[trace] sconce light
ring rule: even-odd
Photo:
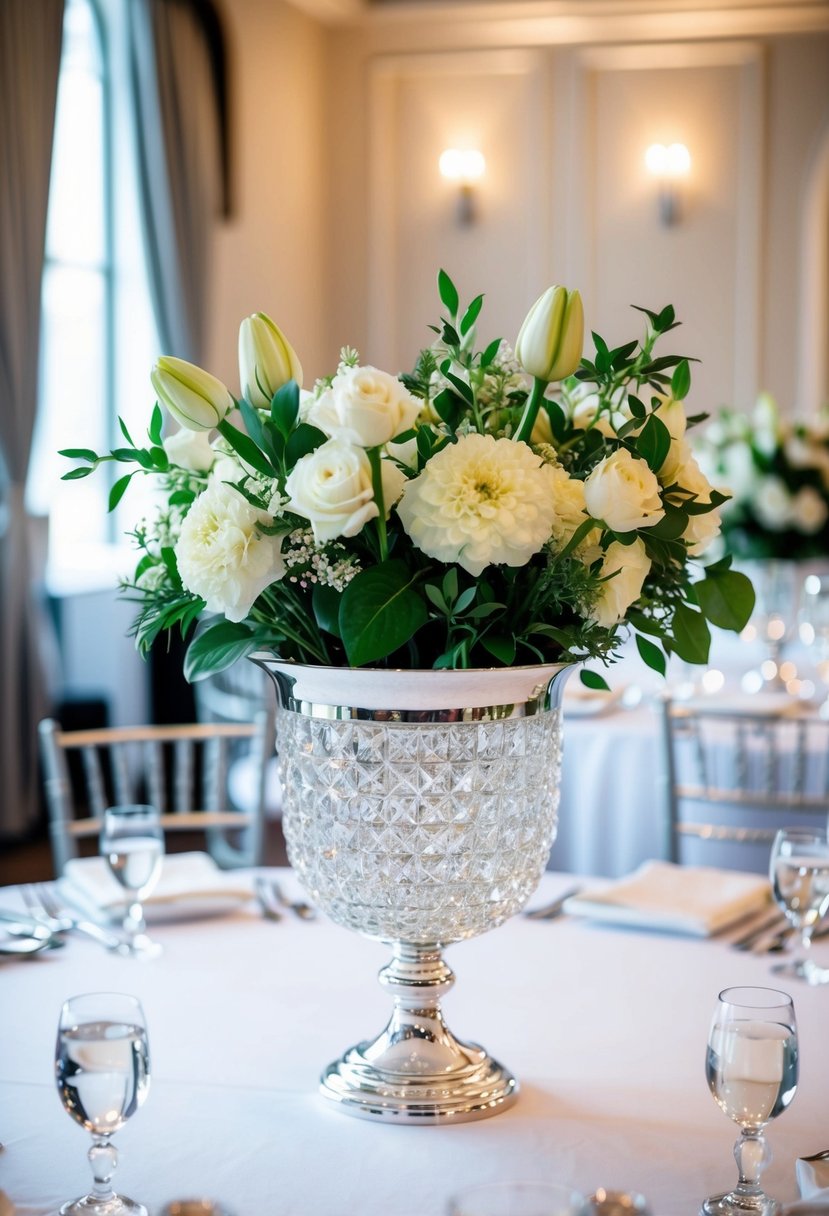
[[[441,175],[446,179],[456,184],[458,188],[457,205],[457,221],[464,226],[471,224],[476,218],[474,190],[475,185],[482,177],[485,171],[485,158],[480,151],[472,149],[465,150],[447,149],[440,155],[439,166]]]
[[[645,154],[646,167],[658,183],[659,195],[659,214],[662,225],[669,226],[677,222],[679,216],[678,193],[678,185],[682,178],[686,177],[690,169],[691,159],[687,147],[679,142],[670,145],[654,144],[649,147]]]

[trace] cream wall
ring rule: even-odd
[[[483,335],[513,337],[529,302],[551,280],[582,288],[590,325],[612,340],[635,336],[639,325],[628,304],[675,305],[684,327],[664,344],[704,360],[694,371],[693,407],[709,410],[726,401],[748,409],[760,387],[773,391],[785,411],[808,415],[826,398],[827,285],[824,265],[819,303],[823,316],[808,342],[798,342],[807,319],[804,279],[821,242],[803,227],[807,196],[829,137],[829,7],[763,6],[729,15],[702,3],[699,20],[667,12],[648,20],[549,21],[487,17],[482,7],[473,22],[440,8],[417,20],[414,6],[385,7],[374,17],[328,30],[326,52],[330,257],[326,272],[329,367],[343,341],[358,345],[365,359],[396,369],[408,365],[436,312],[435,271],[442,264],[466,294],[488,293]],[[470,229],[455,225],[449,194],[436,169],[439,151],[462,138],[479,139],[489,167],[480,194],[480,221]],[[661,228],[642,157],[649,142],[687,142],[694,160],[680,224]],[[825,205],[817,222],[829,225]]]
[[[324,126],[324,57],[325,27],[316,19],[278,0],[231,0],[222,9],[228,51],[232,133],[233,209],[231,218],[217,227],[207,365],[231,386],[238,386],[237,341],[240,319],[255,311],[266,311],[284,328],[311,377],[322,373],[326,357],[324,325],[321,316],[324,286],[326,228],[329,217],[325,192]]]

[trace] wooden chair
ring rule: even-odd
[[[767,872],[770,846],[779,827],[800,824],[826,830],[829,811],[829,722],[805,713],[792,713],[789,709],[773,714],[744,712],[718,713],[714,702],[710,708],[692,707],[666,699],[662,709],[667,848],[668,857],[677,862]]]
[[[103,813],[108,806],[133,802],[148,802],[159,808],[165,833],[184,831],[204,833],[209,853],[223,869],[260,864],[263,842],[265,768],[273,746],[273,715],[263,709],[248,723],[201,723],[192,725],[119,727],[66,732],[53,718],[40,722],[39,731],[55,873],[60,876],[68,860],[79,855],[79,841],[99,835]],[[228,760],[232,747],[242,739],[249,743],[257,774],[255,804],[241,811],[231,808],[227,793]]]

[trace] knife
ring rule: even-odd
[[[556,899],[539,907],[526,910],[523,914],[527,919],[546,920],[553,919],[562,914],[566,900],[577,894],[583,889],[580,885],[566,891]]]

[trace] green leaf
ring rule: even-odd
[[[688,523],[688,515],[687,511],[668,502],[664,502],[665,515],[659,522],[646,530],[649,535],[668,540],[676,539],[682,536],[686,530]]]
[[[447,359],[441,366],[441,373],[450,381],[460,394],[469,404],[473,404],[474,396],[471,387],[468,383],[451,371],[451,362]]]
[[[247,432],[250,437],[259,447],[263,447],[263,427],[261,418],[258,412],[245,399],[239,400],[239,410]]]
[[[451,603],[456,599],[458,592],[458,576],[457,569],[452,565],[446,572],[443,579],[442,588],[443,594],[448,602]]]
[[[412,588],[416,576],[411,574],[403,561],[391,560],[361,571],[347,586],[342,597],[339,615],[340,631],[350,665],[361,666],[384,658],[405,644],[429,618],[424,601]]]
[[[466,310],[460,324],[460,333],[464,337],[474,324],[481,310],[484,298],[482,294],[475,297]]]
[[[670,449],[671,443],[671,435],[666,426],[655,414],[651,414],[635,442],[636,450],[655,474],[664,462]]]
[[[451,430],[455,430],[462,418],[464,410],[464,401],[449,389],[444,389],[437,394],[432,403],[436,412]]]
[[[153,467],[162,472],[169,470],[170,466],[170,461],[164,448],[160,446],[155,446],[150,449],[149,454]]]
[[[449,606],[440,589],[432,584],[424,584],[424,591],[426,596],[442,615],[449,616]]]
[[[109,496],[108,507],[108,511],[113,511],[121,500],[134,473],[130,473],[117,480],[112,487]]]
[[[723,629],[738,632],[744,628],[751,616],[755,602],[754,588],[747,576],[739,572],[728,570],[718,570],[714,567],[709,567],[705,578],[693,584],[699,605],[706,618],[713,624]]]
[[[687,359],[683,359],[677,366],[673,374],[671,382],[671,391],[672,397],[676,400],[683,400],[687,395],[690,388],[691,380],[690,367]]]
[[[88,476],[95,471],[93,466],[89,466],[87,467],[79,467],[69,471],[61,476],[61,480],[65,480],[69,481],[74,480],[78,480]]]
[[[516,643],[513,637],[487,634],[481,638],[481,644],[483,648],[506,667],[514,663],[516,652]]]
[[[67,458],[85,460],[91,463],[97,462],[97,453],[90,449],[80,448],[75,449],[64,449],[59,451],[58,454]]]
[[[459,299],[457,289],[452,281],[444,270],[440,269],[438,275],[438,289],[441,300],[452,319],[456,318],[459,305]]]
[[[259,644],[258,635],[243,623],[222,621],[206,629],[195,638],[188,648],[184,662],[184,674],[188,682],[193,682],[224,669],[255,651]]]
[[[238,430],[224,418],[218,425],[218,431],[243,461],[268,477],[276,477],[276,471],[264,454],[249,436]]]
[[[502,339],[498,338],[489,343],[481,357],[480,364],[481,368],[485,368],[490,365],[496,356],[501,345]]]
[[[660,648],[645,638],[637,634],[635,640],[640,655],[647,666],[656,671],[664,677],[666,673],[666,656]]]
[[[705,618],[702,613],[680,602],[674,613],[672,625],[672,647],[682,660],[692,664],[705,664],[708,660],[710,645],[710,632]]]
[[[645,418],[647,411],[643,402],[637,396],[629,395],[627,399],[631,414],[635,418],[640,420]]]
[[[454,614],[461,614],[471,605],[474,600],[477,593],[477,588],[472,586],[463,591],[457,598],[453,606],[453,610]]]
[[[295,380],[290,380],[279,389],[274,395],[271,402],[271,419],[282,434],[287,438],[293,429],[299,413],[299,388]]]
[[[320,628],[338,638],[340,637],[339,614],[342,593],[330,586],[316,584],[312,594],[312,605],[316,621]]]
[[[132,448],[136,447],[135,443],[131,436],[123,419],[119,415],[118,421],[119,427],[127,442]]]
[[[162,445],[163,441],[163,414],[160,406],[156,402],[152,412],[148,433],[151,443],[155,445]]]
[[[580,679],[582,684],[591,689],[595,690],[610,691],[607,681],[600,674],[583,668],[580,672]]]
[[[286,446],[286,460],[289,468],[293,468],[299,459],[315,450],[328,440],[328,436],[318,428],[310,424],[302,423],[291,433]]]

